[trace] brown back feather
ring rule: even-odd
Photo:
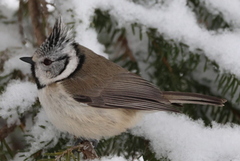
[[[96,54],[90,50],[82,46],[79,46],[80,54],[85,54],[85,61],[82,66],[80,70],[73,75],[75,76],[68,79],[66,79],[59,83],[61,83],[69,94],[71,94],[74,99],[79,102],[86,103],[94,107],[99,108],[120,108],[124,109],[145,110],[155,110],[178,111],[171,105],[176,104],[188,103],[199,104],[208,104],[213,105],[222,106],[225,100],[214,97],[191,93],[171,92],[161,92],[159,89],[149,82],[108,60],[103,57]]]
[[[60,83],[63,85],[67,92],[71,94],[74,99],[78,101],[83,103],[87,103],[92,106],[102,108],[119,108],[141,110],[158,110],[177,111],[166,98],[163,97],[159,89],[152,84],[138,76],[130,72],[105,58],[94,53],[90,50],[84,47],[80,46],[80,52],[85,55],[85,61],[80,70],[74,74],[74,78],[64,80]]]

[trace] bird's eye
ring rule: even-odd
[[[47,66],[51,64],[52,64],[53,60],[52,62],[51,60],[46,58],[47,59],[44,59],[43,63],[45,63],[43,64]]]

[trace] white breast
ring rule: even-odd
[[[109,109],[97,108],[91,107],[86,104],[77,102],[66,93],[60,83],[56,83],[55,85],[51,85],[39,90],[39,99],[48,116],[50,120],[58,129],[62,131],[66,131],[78,137],[82,137],[92,139],[99,139],[102,137],[107,137],[117,135],[129,128],[135,125],[135,124],[141,117],[140,111],[135,113],[129,111],[129,113],[122,109]]]

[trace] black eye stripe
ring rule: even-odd
[[[58,61],[66,59],[66,61],[64,63],[64,68],[60,71],[58,75],[60,75],[66,68],[69,62],[69,56],[63,56],[65,57],[61,57],[55,61]]]
[[[69,57],[67,56],[64,56],[60,57],[54,61],[60,61],[65,59],[69,59]]]
[[[52,61],[53,60],[47,59],[49,58],[44,59],[43,63],[45,64],[49,64],[44,62],[48,61],[49,63],[51,61],[51,63],[55,61],[60,61],[65,59],[69,59],[69,57],[67,56],[61,56],[63,57],[59,57],[58,59]]]

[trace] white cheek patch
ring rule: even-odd
[[[47,78],[44,76],[39,77],[39,80],[42,85],[47,85],[66,78],[71,74],[74,72],[78,65],[79,61],[79,59],[77,55],[76,56],[76,51],[73,49],[69,49],[67,53],[68,53],[69,59],[69,61],[66,67],[62,73],[56,77],[54,78]]]
[[[76,55],[76,51],[72,49],[69,53],[69,61],[65,69],[61,74],[56,77],[52,79],[51,78],[51,83],[54,82],[67,78],[68,76],[74,72],[77,67],[79,62],[79,58]]]

